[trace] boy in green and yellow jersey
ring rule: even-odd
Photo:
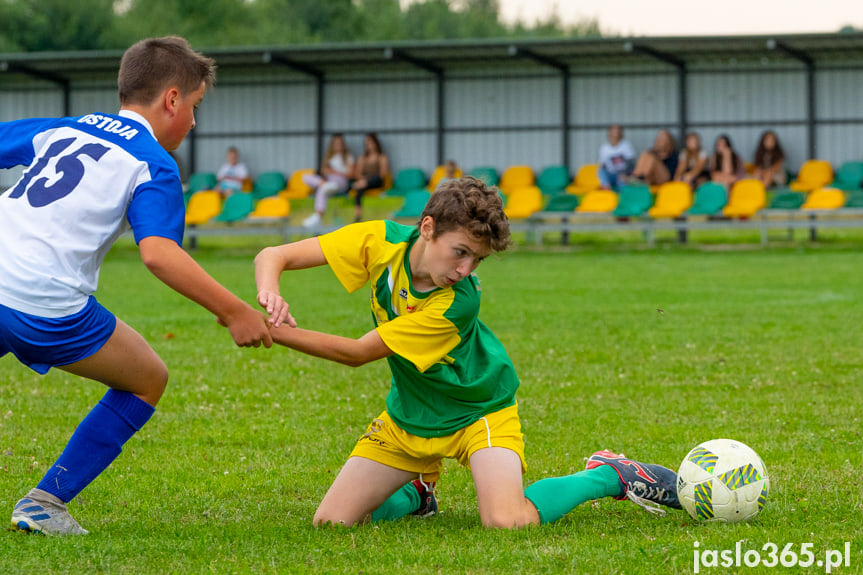
[[[427,516],[438,510],[433,491],[445,458],[454,458],[472,471],[483,525],[508,528],[554,521],[584,501],[609,496],[678,507],[675,472],[657,465],[639,463],[604,450],[590,457],[586,470],[573,475],[541,480],[524,489],[521,475],[525,472],[524,447],[515,395],[519,383],[516,371],[501,342],[479,319],[480,289],[474,270],[490,254],[505,250],[509,243],[509,227],[497,189],[468,177],[446,181],[431,197],[416,227],[381,220],[351,225],[324,236],[262,250],[255,260],[258,301],[274,318],[287,317],[289,325],[272,324],[272,341],[305,353],[356,367],[386,357],[393,375],[385,411],[368,426],[318,508],[313,521],[315,525],[330,523],[352,525],[371,519],[394,519],[411,513]],[[356,339],[297,328],[278,289],[281,271],[329,265],[349,293],[369,284],[375,329]]]

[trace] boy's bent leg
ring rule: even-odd
[[[396,492],[401,488],[414,488],[410,485],[405,485],[417,477],[417,473],[401,470],[363,457],[353,456],[347,460],[316,511],[313,521],[314,525],[334,524],[351,526],[365,521]]]
[[[487,447],[474,452],[470,458],[470,465],[475,485],[482,524],[487,527],[498,528],[516,528],[540,523],[540,517],[534,504],[524,496],[522,478],[522,461],[515,451],[501,447]]]
[[[154,407],[166,385],[167,371],[164,364],[139,334],[118,319],[114,333],[100,350],[88,358],[60,368],[71,373],[94,379],[112,387],[77,427],[62,454],[33,491],[19,503],[13,516],[13,525],[26,530],[60,533],[73,533],[78,531],[52,531],[52,515],[66,513],[64,504],[72,499],[101,473],[120,453],[125,442],[148,421],[154,411]],[[31,522],[15,521],[17,512],[19,521],[25,508],[21,503],[28,499],[38,501],[44,512],[34,509],[30,516]]]

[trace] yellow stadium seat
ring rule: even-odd
[[[750,179],[743,179],[735,183],[731,189],[729,202],[723,210],[723,214],[728,217],[732,217],[747,218],[752,216],[758,211],[766,206],[766,192],[763,184],[760,180]]]
[[[315,174],[315,170],[311,169],[301,169],[293,172],[288,181],[287,187],[278,194],[286,200],[295,199],[304,199],[312,192],[312,188],[303,182],[302,178],[305,175]]]
[[[833,188],[820,188],[813,191],[807,195],[807,199],[801,207],[802,210],[828,210],[840,208],[846,203],[845,194],[840,190]]]
[[[580,213],[611,213],[617,208],[619,197],[617,193],[607,190],[598,189],[587,193],[583,197],[576,211]]]
[[[186,225],[191,225],[202,224],[217,216],[221,212],[222,206],[222,199],[220,194],[215,191],[200,191],[193,194],[190,198],[186,213],[185,220]]]
[[[601,184],[598,175],[599,164],[588,164],[581,167],[578,171],[572,183],[565,189],[568,193],[581,196],[601,188]]]
[[[755,164],[751,162],[745,162],[744,164],[745,170],[748,175],[754,175],[755,171]]]
[[[535,181],[535,177],[532,169],[528,166],[513,166],[506,169],[502,175],[498,185],[498,187],[503,194],[508,196],[515,189],[534,185]]]
[[[660,186],[656,196],[656,200],[654,206],[648,210],[648,214],[654,218],[676,218],[681,216],[683,212],[687,210],[692,206],[693,196],[691,188],[686,182],[669,182]]]
[[[441,165],[436,168],[432,174],[427,187],[428,191],[433,192],[436,190],[440,182],[444,177],[446,170],[445,166]],[[456,168],[455,178],[460,178],[464,175],[460,168]]]
[[[259,201],[250,217],[252,219],[263,219],[286,218],[290,213],[290,201],[280,194],[279,196],[264,198]]]
[[[797,179],[791,182],[789,186],[792,190],[807,192],[823,187],[829,184],[833,181],[833,173],[832,168],[829,162],[822,160],[809,160],[802,165],[799,173]]]
[[[534,213],[542,210],[543,201],[541,190],[537,187],[532,185],[519,187],[512,190],[508,197],[505,212],[506,216],[510,219],[523,219],[528,217]]]

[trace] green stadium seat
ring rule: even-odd
[[[425,173],[422,169],[414,167],[401,169],[396,176],[392,186],[387,192],[387,196],[406,196],[409,191],[420,189],[425,187],[427,182]]]
[[[255,201],[260,199],[276,195],[287,187],[287,181],[284,175],[280,172],[262,172],[255,181],[253,189],[251,193]]]
[[[727,203],[727,193],[725,187],[718,183],[714,182],[706,182],[697,188],[693,204],[686,214],[691,215],[707,215],[707,216],[719,214]]]
[[[474,169],[468,174],[483,181],[488,186],[498,186],[499,178],[496,168],[485,166],[481,166]]]
[[[418,218],[422,213],[431,195],[429,191],[419,187],[418,189],[410,190],[406,193],[404,202],[400,209],[392,215],[395,218]]]
[[[840,166],[835,175],[834,180],[829,186],[846,192],[857,191],[863,189],[863,162],[845,162]]]
[[[800,209],[806,200],[806,192],[799,192],[788,189],[784,189],[776,192],[769,205],[769,209],[778,209],[795,210]]]
[[[570,182],[570,176],[567,168],[562,165],[553,165],[543,169],[536,181],[536,185],[539,187],[543,195],[554,195],[564,193],[566,188]]]
[[[636,217],[645,214],[653,204],[653,196],[648,186],[637,184],[626,184],[621,190],[619,194],[619,201],[617,207],[612,214],[617,217]]]
[[[572,212],[579,206],[579,197],[572,194],[564,193],[559,193],[559,194],[551,196],[543,211],[552,212]]]
[[[254,199],[251,194],[242,192],[232,194],[226,198],[223,204],[221,212],[216,216],[215,221],[228,223],[243,220],[253,212],[255,205]]]
[[[846,201],[844,207],[847,208],[863,208],[863,190],[859,190],[847,193]]]

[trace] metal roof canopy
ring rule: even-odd
[[[565,166],[569,164],[568,120],[569,78],[581,69],[596,71],[597,66],[608,68],[665,64],[678,73],[680,104],[678,127],[682,135],[688,127],[686,104],[687,76],[695,66],[762,65],[769,62],[803,66],[807,73],[807,126],[810,157],[814,155],[815,105],[815,70],[819,65],[859,60],[863,63],[863,33],[737,36],[594,38],[562,39],[506,39],[405,42],[337,43],[206,49],[201,51],[216,60],[220,70],[227,73],[283,67],[316,82],[318,148],[323,147],[323,95],[328,74],[347,71],[389,69],[421,70],[433,76],[437,84],[437,130],[439,163],[443,163],[444,83],[447,70],[482,65],[486,67],[510,67],[515,61],[560,71],[562,96],[561,125]],[[69,95],[72,83],[89,79],[96,75],[115,74],[123,51],[78,51],[70,52],[15,53],[0,54],[0,90],[7,81],[48,81],[62,88],[64,96],[64,114],[69,115]]]

